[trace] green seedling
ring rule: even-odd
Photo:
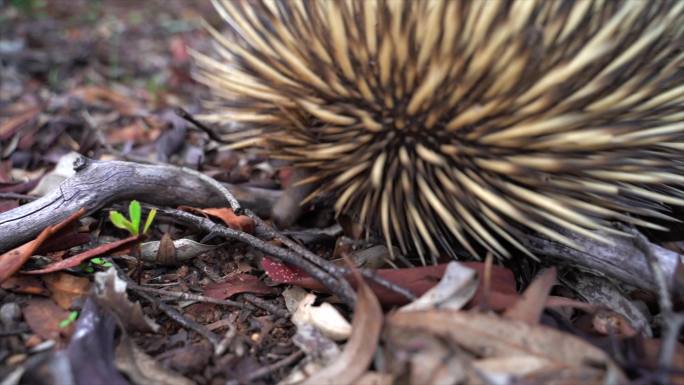
[[[129,203],[129,218],[126,218],[124,215],[117,211],[110,211],[109,219],[118,228],[127,230],[131,235],[136,236],[140,235],[141,211],[141,207],[139,201],[134,200]],[[152,209],[148,215],[144,224],[142,234],[146,234],[150,227],[158,210]]]
[[[81,263],[79,266],[84,272],[89,273],[94,273],[95,271],[95,269],[88,263]]]
[[[109,262],[101,258],[97,257],[96,258],[92,258],[90,261],[90,263],[106,268],[112,267],[112,263]]]
[[[74,322],[75,322],[79,315],[79,311],[71,311],[66,319],[61,320],[58,324],[59,328],[65,328],[72,324]]]
[[[103,270],[113,266],[112,263],[102,258],[97,257],[93,258],[87,262],[79,264],[79,266],[84,272],[89,273],[93,273],[96,271],[95,267],[99,267]]]

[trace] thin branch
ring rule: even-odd
[[[286,357],[281,360],[269,365],[260,368],[250,373],[244,381],[246,383],[250,383],[253,381],[266,376],[278,370],[289,366],[302,359],[305,355],[303,351],[300,350],[293,353]]]
[[[283,318],[287,318],[291,315],[287,310],[280,308],[275,305],[256,296],[252,294],[247,293],[242,295],[242,297],[254,305],[273,314]]]
[[[216,234],[228,239],[238,240],[251,246],[263,252],[269,256],[300,268],[315,279],[322,283],[332,293],[338,296],[347,304],[351,306],[355,303],[356,294],[346,280],[341,280],[320,268],[297,253],[284,249],[262,240],[250,234],[235,230],[229,228],[220,224],[215,223],[211,220],[178,210],[172,209],[160,209],[160,213],[170,216],[177,220],[193,226],[206,232]]]
[[[200,324],[186,317],[171,306],[149,295],[144,291],[140,290],[136,290],[136,294],[149,302],[154,306],[161,310],[171,319],[183,327],[196,332],[207,339],[211,343],[214,348],[214,353],[217,355],[224,353],[218,350],[221,345],[221,337]],[[124,280],[127,284],[128,288],[132,288],[139,287],[128,275],[123,272],[119,266],[114,263],[113,265],[116,269],[120,278]]]
[[[277,240],[292,250],[332,275],[339,277],[343,277],[346,275],[351,274],[351,270],[345,267],[336,265],[312,252],[291,239],[276,231],[250,210],[245,210],[245,214],[254,220],[259,231],[272,238]],[[412,301],[417,298],[412,292],[393,283],[377,275],[373,270],[367,269],[359,269],[362,275],[366,278],[389,290],[401,295]]]
[[[187,111],[180,107],[175,108],[175,114],[192,124],[199,129],[207,134],[209,138],[217,142],[226,144],[231,142],[225,140],[211,128],[199,121]]]
[[[671,368],[677,344],[679,332],[684,324],[684,313],[674,313],[672,301],[666,278],[661,268],[658,260],[653,254],[650,244],[643,234],[633,230],[635,237],[635,244],[639,247],[646,257],[657,287],[658,300],[660,309],[663,319],[663,331],[662,342],[659,354],[659,366],[662,368]],[[667,373],[663,372],[660,377],[660,382],[664,384],[668,382],[668,378]]]
[[[130,288],[134,290],[139,291],[156,294],[162,296],[171,297],[178,300],[185,300],[229,306],[249,310],[256,310],[253,306],[230,300],[220,300],[218,299],[200,295],[175,291],[171,291],[149,287],[144,286],[133,283],[134,284],[130,284]]]

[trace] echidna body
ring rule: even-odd
[[[530,1],[410,1],[222,1],[214,3],[232,31],[230,39],[213,30],[220,60],[196,54],[201,69],[197,78],[211,87],[215,95],[205,119],[214,122],[240,122],[240,129],[228,135],[238,146],[255,145],[310,172],[318,190],[335,194],[337,213],[355,213],[365,225],[381,230],[388,245],[398,245],[404,252],[415,251],[423,258],[444,253],[455,254],[456,245],[475,254],[475,243],[498,255],[509,256],[513,247],[528,252],[519,240],[525,228],[572,246],[573,242],[555,229],[562,228],[599,239],[595,230],[614,231],[610,221],[659,228],[642,218],[667,218],[667,205],[684,205],[684,36],[684,1]]]

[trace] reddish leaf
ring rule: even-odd
[[[49,292],[44,286],[42,281],[36,277],[17,275],[10,278],[3,282],[0,288],[18,293],[48,296]]]
[[[19,194],[26,193],[34,189],[42,178],[42,176],[20,183],[16,183],[6,184],[0,187],[0,192],[5,193],[15,193]]]
[[[203,212],[209,215],[217,218],[221,220],[229,227],[233,229],[238,230],[249,233],[253,233],[254,231],[255,225],[252,219],[247,216],[243,215],[235,215],[231,208],[210,208],[206,209],[202,209]]]
[[[64,260],[50,264],[46,268],[22,272],[25,274],[44,274],[58,271],[70,268],[73,268],[90,259],[106,253],[109,253],[115,250],[131,244],[140,238],[137,236],[133,236],[120,240],[102,245]]]
[[[37,116],[41,109],[37,108],[32,108],[18,115],[5,119],[0,125],[0,140],[6,140],[13,136],[19,128],[32,120]]]
[[[273,292],[272,288],[267,286],[255,276],[247,274],[238,274],[227,278],[223,282],[210,284],[205,287],[203,291],[205,296],[222,300],[232,297],[234,295],[247,292],[250,293],[265,294],[269,294]]]
[[[375,271],[377,275],[393,283],[409,290],[419,297],[439,282],[446,268],[446,263],[438,265],[412,268],[396,269],[380,269]],[[291,284],[310,289],[326,292],[324,286],[301,270],[282,263],[271,260],[264,257],[261,262],[262,267],[274,282]],[[515,281],[511,271],[500,266],[492,266],[492,292],[490,296],[491,308],[497,310],[510,306],[517,298],[515,287]],[[405,297],[370,281],[369,285],[383,305],[402,305],[408,302]],[[464,262],[464,266],[475,269],[481,277],[485,266],[479,262]],[[483,287],[479,286],[472,303],[477,303],[482,297],[481,292]]]
[[[72,92],[72,95],[82,99],[88,104],[106,103],[111,104],[121,115],[136,115],[141,113],[142,109],[131,101],[131,99],[108,88],[100,86],[86,86],[77,89]]]
[[[64,273],[59,273],[47,275],[43,278],[48,288],[52,294],[52,299],[62,308],[66,310],[72,308],[73,302],[87,295],[90,288],[90,283],[89,279]]]
[[[533,325],[538,323],[542,312],[546,305],[547,299],[552,288],[555,284],[556,280],[556,270],[554,266],[538,274],[537,276],[514,305],[505,312],[505,316],[509,318],[526,322]]]
[[[19,205],[18,201],[16,200],[4,200],[0,201],[0,213],[8,211],[18,207]]]
[[[292,181],[294,170],[292,167],[284,167],[280,169],[279,168],[278,174],[279,175],[277,175],[280,180],[280,185],[281,183],[282,188],[286,188],[289,186]]]
[[[85,213],[85,209],[82,208],[58,224],[49,227],[45,229],[33,240],[25,244],[7,252],[0,256],[0,283],[4,281],[18,271],[38,248],[42,244],[51,236],[71,223],[76,220]]]
[[[148,143],[153,141],[160,135],[160,130],[156,127],[150,130],[139,120],[137,120],[129,125],[122,127],[118,127],[107,132],[107,142],[113,145],[118,144],[122,144],[127,142],[142,143]]]
[[[255,225],[252,219],[244,215],[235,215],[231,208],[210,208],[200,209],[184,206],[180,209],[195,213],[200,213],[219,219],[226,224],[229,228],[249,233],[254,233]]]
[[[82,245],[91,241],[91,233],[71,231],[58,234],[48,240],[41,245],[36,252],[38,254],[46,254],[51,252],[67,250],[73,247]]]
[[[68,317],[69,311],[62,309],[51,300],[47,299],[31,299],[26,307],[23,308],[23,315],[26,322],[34,333],[45,339],[57,339],[64,330],[59,327],[59,323]]]
[[[299,268],[287,265],[279,261],[273,260],[269,258],[262,258],[261,265],[264,270],[271,279],[272,280],[277,283],[285,283],[298,285],[305,279],[309,278],[309,275]]]

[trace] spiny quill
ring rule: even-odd
[[[684,205],[684,35],[684,1],[368,1],[215,1],[214,5],[231,30],[226,36],[209,27],[216,41],[217,59],[194,52],[199,68],[197,79],[211,88],[215,97],[206,104],[205,122],[239,123],[239,128],[224,135],[237,147],[256,146],[311,173],[306,182],[318,186],[311,197],[332,192],[337,213],[354,213],[367,227],[380,230],[389,246],[398,245],[403,252],[417,252],[423,263],[443,253],[457,255],[461,249],[476,255],[476,244],[499,256],[509,256],[514,248],[530,254],[520,240],[530,230],[570,246],[578,246],[558,229],[568,230],[602,241],[596,230],[617,233],[613,221],[663,230],[647,218],[668,219],[668,205]]]

